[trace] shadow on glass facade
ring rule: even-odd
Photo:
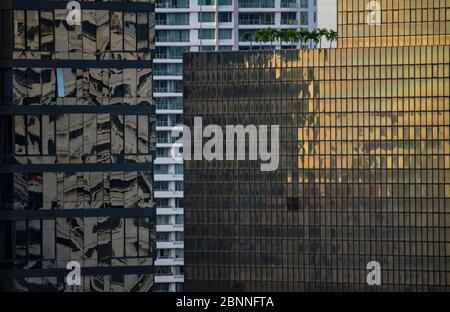
[[[153,1],[81,1],[81,24],[70,26],[66,20],[68,13],[65,1],[1,1],[0,11],[1,45],[0,144],[0,283],[2,291],[149,291],[153,284],[153,263],[155,256],[155,210],[153,194],[153,164],[156,140],[154,101],[152,97],[152,63],[154,47],[154,13]],[[69,261],[80,262],[82,278],[80,286],[68,286],[65,280],[67,273],[66,266]]]
[[[275,172],[261,172],[259,161],[217,161],[195,160],[185,161],[185,290],[190,291],[449,291],[450,281],[450,45],[442,44],[391,47],[387,46],[317,50],[296,50],[207,53],[189,53],[184,56],[184,123],[192,129],[194,116],[203,117],[203,125],[280,125],[280,166]],[[367,285],[368,262],[377,261],[381,266],[381,286]],[[448,0],[444,4],[440,11],[449,12]],[[345,1],[338,1],[341,11]]]

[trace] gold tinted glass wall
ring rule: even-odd
[[[299,291],[450,290],[450,46],[421,46],[335,49],[305,51],[291,50],[262,52],[192,53],[186,55],[184,75],[185,123],[192,128],[194,116],[202,116],[204,125],[280,125],[280,168],[273,173],[261,172],[257,161],[185,161],[185,290],[245,291]],[[378,260],[382,269],[382,286],[374,287],[366,285],[367,263]]]
[[[338,0],[338,31],[339,35],[338,44],[339,48],[352,47],[398,46],[425,45],[437,45],[450,44],[450,0],[409,0],[405,1],[385,0],[372,1],[366,0]]]

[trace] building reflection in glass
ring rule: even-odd
[[[274,172],[261,172],[258,161],[185,161],[185,290],[246,291],[362,291],[385,290],[433,291],[449,289],[450,195],[450,47],[446,45],[424,46],[355,48],[320,50],[293,50],[186,54],[184,69],[185,123],[192,128],[194,115],[203,117],[203,124],[234,125],[281,125],[280,169]],[[382,267],[382,286],[373,288],[366,284],[367,263],[378,260]]]
[[[0,264],[2,271],[0,290],[10,291],[149,291],[153,284],[153,263],[155,255],[155,209],[153,197],[153,175],[152,166],[155,155],[155,112],[152,94],[152,61],[154,46],[154,15],[153,1],[113,2],[90,2],[89,9],[82,9],[82,25],[69,26],[66,21],[67,11],[58,5],[35,1],[28,10],[17,9],[14,4],[2,11],[1,28],[13,32],[1,40],[5,53],[9,52],[10,68],[2,68],[1,118],[2,140],[0,171],[1,225],[1,241]],[[71,261],[78,261],[82,269],[82,286],[71,287],[66,284],[66,264]]]

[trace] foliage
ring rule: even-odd
[[[302,28],[297,31],[293,29],[281,30],[274,29],[270,27],[269,28],[256,30],[253,34],[253,36],[249,33],[243,33],[243,41],[251,42],[254,41],[260,44],[270,42],[271,46],[275,42],[279,42],[282,47],[283,43],[289,43],[293,45],[297,43],[308,44],[311,49],[313,47],[313,43],[321,48],[322,39],[327,39],[330,43],[330,47],[333,42],[337,40],[338,34],[336,31],[327,29],[318,29],[311,31]]]

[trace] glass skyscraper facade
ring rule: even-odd
[[[380,1],[380,23],[366,27],[367,1],[339,0],[338,4],[340,48],[332,49],[205,53],[189,53],[184,57],[184,121],[192,130],[194,117],[203,117],[203,125],[280,125],[280,161],[278,171],[260,172],[260,161],[185,160],[185,290],[193,291],[448,291],[450,286],[450,47],[448,43],[450,2],[446,1]],[[419,27],[405,17],[406,11],[413,16],[405,2],[415,3],[416,18],[420,15],[437,28],[427,27],[427,36],[409,36]],[[381,265],[381,286],[367,285],[368,264],[374,260]]]
[[[279,41],[263,43],[244,40],[244,33],[252,34],[258,29],[265,29],[269,27],[276,29],[298,29],[303,28],[311,30],[316,29],[316,0],[155,0],[156,42],[156,54],[154,62],[154,90],[157,118],[157,158],[155,162],[155,196],[157,212],[157,251],[155,284],[155,291],[182,291],[184,269],[184,232],[183,163],[181,159],[176,160],[171,157],[172,144],[179,138],[173,137],[183,120],[182,65],[182,56],[184,52],[195,51],[221,51],[281,48]],[[283,42],[283,48],[289,47],[294,48],[309,44],[305,42],[296,44]]]
[[[156,154],[156,118],[154,101],[152,97],[152,69],[154,53],[154,1],[80,1],[80,20],[76,22],[76,11],[67,10],[65,1],[19,1],[1,1],[0,12],[1,81],[0,106],[0,289],[10,291],[149,291],[153,287],[155,250],[155,205],[153,195],[153,164]],[[76,260],[81,266],[81,286],[70,286],[66,284],[67,263]]]
[[[338,44],[339,48],[356,47],[397,46],[432,45],[450,45],[450,10],[448,0],[411,0],[398,2],[389,0],[368,1],[364,0],[338,0],[338,31],[339,35]]]

